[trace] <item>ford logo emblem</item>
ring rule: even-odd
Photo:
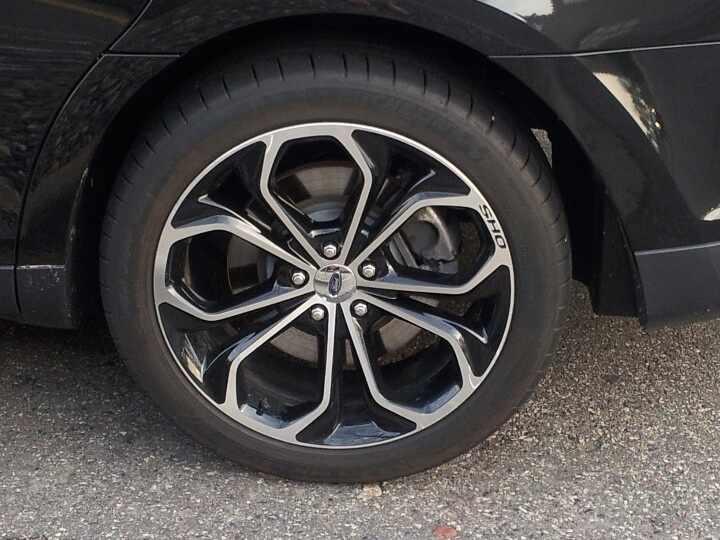
[[[337,297],[341,291],[342,285],[342,276],[340,271],[334,271],[329,280],[328,287],[328,292],[331,297]]]

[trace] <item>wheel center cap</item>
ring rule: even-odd
[[[319,269],[316,274],[313,282],[316,293],[325,300],[332,303],[340,303],[350,298],[355,292],[357,288],[357,281],[353,272],[347,267],[342,265],[332,264]]]

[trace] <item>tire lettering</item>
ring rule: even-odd
[[[496,244],[499,249],[507,249],[507,243],[491,210],[487,205],[482,205],[480,210],[493,237]]]

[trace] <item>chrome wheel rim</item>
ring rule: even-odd
[[[358,448],[386,443],[418,433],[450,415],[478,390],[498,360],[509,331],[514,301],[514,277],[512,259],[505,232],[490,204],[462,171],[432,149],[399,134],[361,124],[319,123],[293,126],[269,132],[232,148],[209,164],[188,186],[170,213],[158,240],[153,279],[156,313],[165,341],[179,368],[204,399],[230,419],[258,433],[291,444],[332,449]]]

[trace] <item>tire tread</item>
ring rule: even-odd
[[[177,93],[148,124],[126,158],[110,197],[102,232],[100,251],[100,283],[105,314],[121,356],[126,359],[136,358],[142,353],[127,339],[120,339],[132,324],[124,314],[132,313],[132,306],[124,304],[115,291],[129,289],[129,283],[117,270],[117,259],[131,257],[131,244],[116,239],[132,237],[132,232],[123,217],[133,193],[142,188],[135,182],[151,159],[179,133],[192,127],[193,121],[204,111],[212,113],[218,104],[239,100],[271,87],[289,84],[299,79],[311,79],[329,81],[342,80],[349,84],[375,87],[396,93],[400,96],[418,100],[483,131],[508,158],[532,195],[543,217],[545,230],[554,247],[558,301],[550,325],[554,330],[530,382],[519,390],[520,400],[492,430],[496,429],[529,399],[555,354],[568,311],[571,281],[571,263],[568,227],[557,187],[545,157],[531,133],[518,122],[485,90],[444,75],[418,61],[401,60],[378,54],[364,54],[352,48],[331,49],[306,54],[288,53],[250,62],[232,63],[203,78],[199,78]],[[323,479],[337,482],[369,480],[388,476],[388,471],[360,471],[347,469],[345,473]],[[285,473],[299,479],[317,479],[326,474],[320,466],[296,468]],[[271,472],[277,468],[277,462],[256,453],[249,458],[255,468]],[[428,466],[397,457],[398,471],[414,471]],[[214,446],[201,432],[185,427],[196,438]],[[136,380],[140,378],[131,361],[127,363]],[[168,416],[175,416],[167,407],[163,407]]]

